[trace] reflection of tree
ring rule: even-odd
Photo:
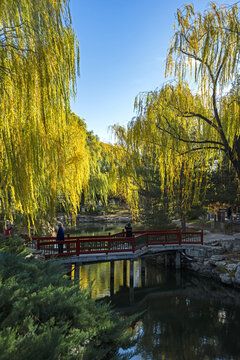
[[[239,359],[240,347],[236,337],[239,330],[238,320],[240,315],[239,294],[230,289],[208,280],[198,278],[188,274],[184,274],[181,279],[181,287],[176,284],[175,271],[166,271],[152,264],[146,263],[147,271],[146,288],[135,288],[134,293],[135,304],[129,310],[138,312],[147,309],[147,311],[137,325],[137,330],[139,337],[135,350],[142,355],[142,359],[162,360],[164,356],[166,360],[177,360],[234,359]],[[87,265],[81,267],[80,273],[81,285],[86,286],[94,280],[92,296],[98,298],[110,294],[110,262]],[[129,305],[129,290],[123,286],[123,261],[115,261],[115,271],[114,296],[111,300],[113,305],[126,310]],[[134,274],[139,277],[141,265],[141,261],[134,263]],[[127,277],[129,280],[129,262],[127,262]]]
[[[222,305],[214,303],[209,308],[209,302],[202,300],[193,300],[187,301],[185,297],[177,296],[179,297],[168,297],[157,299],[156,301],[148,303],[148,312],[143,318],[141,334],[137,346],[137,352],[142,354],[143,359],[150,358],[154,360],[161,359],[163,355],[167,359],[207,359],[222,358],[226,359],[237,356],[240,352],[240,345],[236,342],[236,338],[238,327],[237,321],[232,320],[239,318],[240,309],[234,310],[224,310],[225,316],[225,321],[220,321],[219,312],[223,311]],[[230,327],[228,321],[232,322]]]

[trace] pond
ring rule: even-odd
[[[155,260],[151,259],[140,259],[132,263],[128,261],[118,261],[84,265],[77,268],[74,264],[67,270],[74,280],[80,283],[83,288],[91,288],[91,296],[96,299],[110,299],[113,309],[125,316],[141,313],[134,327],[136,334],[135,339],[137,343],[130,349],[119,349],[119,353],[115,360],[121,359],[142,360],[230,360],[240,360],[240,343],[238,339],[240,331],[240,300],[238,291],[222,285],[212,280],[199,277],[186,271],[177,271],[173,268],[166,268],[157,264]],[[79,228],[69,233],[82,235],[100,235],[119,232],[124,228],[125,224],[99,223],[81,224]],[[141,225],[134,225],[134,229],[142,229]]]
[[[82,223],[75,227],[66,228],[65,231],[66,235],[68,233],[72,235],[76,235],[83,236],[87,235],[91,236],[102,235],[108,235],[110,231],[111,235],[112,234],[120,232],[124,229],[125,229],[126,222],[124,223],[114,223],[108,222],[104,223],[92,222],[91,223],[87,222],[88,223]],[[134,224],[132,229],[136,230],[145,229],[144,225],[140,224]]]
[[[131,360],[145,359],[150,360],[189,360],[198,359],[203,360],[216,359],[220,360],[235,359],[240,359],[240,344],[239,340],[240,326],[240,309],[239,292],[210,280],[198,277],[183,271],[177,271],[173,268],[164,268],[151,259],[139,260],[133,263],[133,280],[130,276],[130,261],[116,261],[112,266],[110,262],[87,265],[76,268],[72,265],[72,279],[80,278],[81,286],[86,287],[91,283],[92,291],[92,297],[98,299],[110,297],[114,309],[125,315],[143,312],[135,325],[136,335],[136,343],[132,348],[127,350],[119,349],[118,359],[122,354],[124,358],[132,350]]]

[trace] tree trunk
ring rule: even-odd
[[[186,218],[184,213],[182,213],[181,216],[181,230],[184,232],[186,232]]]

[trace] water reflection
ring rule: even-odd
[[[91,293],[93,298],[96,299],[102,298],[108,296],[112,296],[118,292],[119,292],[122,287],[129,288],[139,288],[145,285],[145,280],[147,273],[145,269],[145,262],[140,259],[133,262],[126,260],[90,264],[78,266],[77,264],[71,264],[71,280],[78,280],[81,287],[85,289],[91,286],[92,291]],[[132,274],[131,271],[131,266],[132,268]]]
[[[131,349],[134,353],[130,359],[135,360],[143,359],[150,360],[213,360],[234,360],[240,359],[240,344],[237,337],[240,332],[240,307],[239,292],[212,281],[199,278],[190,274],[167,268],[162,268],[150,262],[143,259],[134,262],[126,261],[120,261],[86,265],[75,269],[72,264],[72,278],[80,282],[81,286],[85,288],[92,282],[92,296],[97,299],[111,296],[111,301],[116,310],[126,314],[136,312],[145,311],[135,326],[136,334],[136,345]],[[126,355],[129,350],[119,349],[119,355]]]

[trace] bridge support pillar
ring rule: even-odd
[[[131,258],[130,263],[130,281],[129,294],[129,298],[130,304],[131,306],[134,302],[134,262]]]
[[[146,263],[145,259],[142,258],[141,261],[141,279],[142,287],[146,286],[145,285],[145,276],[146,270],[145,272],[146,267]]]
[[[123,263],[123,286],[126,287],[127,285],[127,260],[124,260]]]
[[[175,275],[176,279],[176,285],[180,287],[181,285],[181,272],[180,271],[176,271]]]
[[[170,255],[166,254],[164,256],[164,263],[165,267],[168,267],[170,262],[169,261],[169,256]]]
[[[130,263],[130,288],[133,287],[134,279],[134,262],[131,258]]]
[[[180,252],[176,252],[175,259],[175,263],[176,269],[180,269],[181,267],[181,257]]]
[[[114,261],[111,261],[110,264],[110,296],[113,296],[114,294]]]

